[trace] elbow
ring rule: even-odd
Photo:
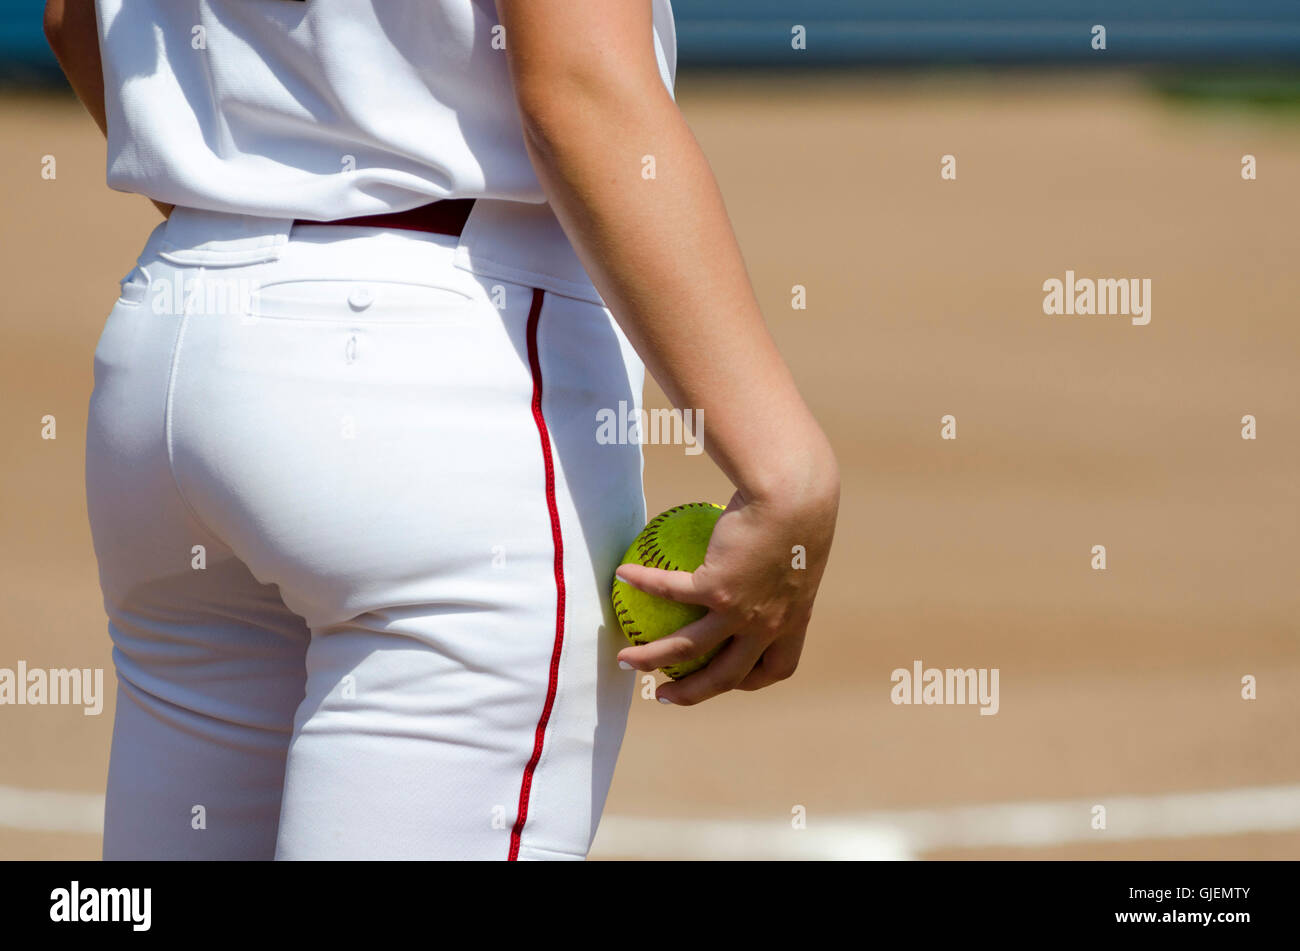
[[[656,72],[653,86],[643,80],[635,80],[610,69],[570,65],[564,68],[516,76],[514,84],[516,101],[525,138],[530,147],[544,154],[556,151],[584,138],[607,140],[613,131],[624,126],[655,104],[658,96],[670,100]]]
[[[547,149],[570,140],[576,130],[581,129],[584,122],[599,121],[601,98],[599,89],[580,77],[549,74],[528,76],[515,82],[515,97],[525,138],[531,146]]]
[[[567,145],[572,145],[583,132],[583,126],[578,117],[579,110],[573,102],[565,103],[545,93],[533,95],[517,95],[521,127],[526,145],[533,156],[544,159],[553,156]]]

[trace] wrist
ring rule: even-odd
[[[840,490],[840,479],[837,461],[832,448],[823,436],[812,444],[775,453],[751,474],[737,483],[738,490],[746,501],[781,511],[810,512],[837,508]]]

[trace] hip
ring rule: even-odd
[[[639,406],[644,369],[606,308],[598,305],[476,275],[455,266],[455,237],[320,225],[295,227],[275,246],[258,235],[180,242],[161,225],[127,279],[96,348],[87,461],[92,527],[116,523],[135,484],[171,485],[199,526],[249,565],[260,581],[280,583],[287,602],[316,626],[369,609],[375,579],[385,579],[386,598],[453,599],[465,557],[546,559],[550,536],[542,491],[550,490],[589,546],[580,559],[603,575],[644,518],[640,447],[599,438],[599,422],[613,409]]]

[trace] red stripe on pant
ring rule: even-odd
[[[528,357],[533,381],[532,412],[539,436],[545,472],[545,492],[550,519],[554,552],[553,566],[556,589],[555,631],[546,697],[535,733],[533,751],[523,773],[516,821],[512,830],[508,860],[516,862],[520,849],[522,832],[527,818],[533,776],[541,756],[547,727],[557,692],[559,668],[565,630],[564,626],[566,597],[563,567],[563,543],[556,496],[555,475],[550,439],[542,409],[543,384],[538,344],[538,330],[544,294],[541,289],[534,289],[526,330]]]

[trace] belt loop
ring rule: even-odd
[[[182,266],[222,267],[247,265],[277,260],[288,238],[293,222],[290,218],[272,218],[176,207],[167,221],[158,252],[163,259]]]

